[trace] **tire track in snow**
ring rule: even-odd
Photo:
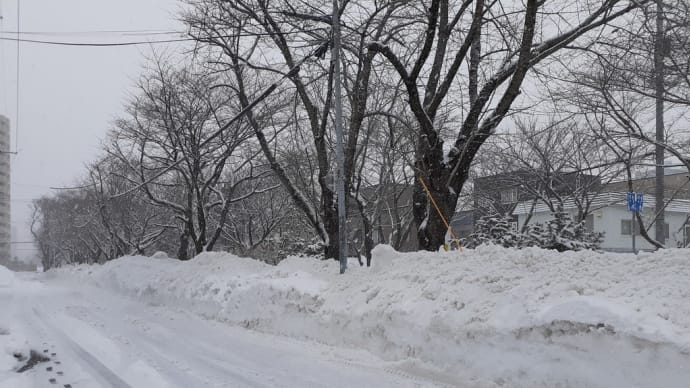
[[[113,388],[132,388],[128,383],[123,380],[95,357],[74,341],[59,328],[51,324],[41,312],[35,308],[32,308],[34,314],[40,323],[46,328],[49,333],[53,334],[56,339],[66,345],[73,353],[77,357],[91,368],[98,376],[93,376],[99,378]]]
[[[204,326],[189,325],[187,320],[204,321],[194,314],[186,314],[184,319],[178,324],[178,312],[172,313],[165,309],[152,311],[151,307],[124,297],[113,298],[104,309],[99,299],[108,293],[83,293],[70,290],[65,294],[70,297],[67,305],[62,301],[49,304],[41,303],[39,309],[45,317],[57,313],[75,319],[95,329],[104,337],[117,342],[119,347],[128,354],[135,354],[171,382],[171,386],[196,387],[200,386],[269,388],[282,387],[333,387],[321,373],[295,373],[305,366],[300,362],[282,361],[266,375],[264,369],[274,355],[273,345],[264,339],[256,343],[239,338],[233,339],[234,334],[226,332],[227,327],[213,320],[213,329],[207,333],[200,333],[199,328]],[[458,384],[449,384],[433,374],[423,373],[396,365],[380,365],[376,367],[345,357],[332,356],[325,359],[317,356],[326,368],[337,365],[336,371],[348,379],[351,374],[362,376],[351,380],[360,384],[370,375],[380,384],[366,383],[360,386],[416,387],[420,388],[458,386]],[[135,319],[113,324],[115,316],[122,317],[123,311]],[[341,383],[336,386],[354,386]],[[289,346],[286,355],[292,354]],[[252,350],[258,347],[258,353]],[[278,346],[278,353],[283,346]]]
[[[238,362],[230,362],[236,355],[226,349],[221,353],[216,353],[217,357],[212,356],[218,349],[210,347],[196,341],[186,342],[184,358],[174,357],[180,350],[180,342],[189,335],[179,331],[174,331],[149,316],[136,315],[146,321],[148,327],[156,327],[156,335],[152,335],[136,325],[130,324],[113,326],[107,323],[112,320],[112,316],[107,315],[106,311],[94,309],[82,310],[86,316],[77,316],[70,314],[72,318],[77,319],[89,325],[97,322],[107,328],[111,339],[128,338],[127,344],[132,346],[132,350],[136,350],[161,372],[167,377],[171,378],[182,387],[214,386],[252,388],[272,388],[280,383],[274,382],[269,384],[256,380],[262,374],[258,371],[247,370],[240,366]],[[223,376],[223,384],[219,378],[214,382],[209,380],[205,381],[199,380],[209,375],[214,376]],[[83,302],[91,303],[84,298]]]
[[[234,385],[221,384],[222,386],[264,388],[287,387],[291,386],[310,387],[327,387],[329,383],[320,383],[307,379],[301,380],[298,386],[282,381],[278,374],[272,378],[258,378],[262,375],[254,368],[243,366],[242,359],[245,355],[221,348],[215,344],[204,341],[194,341],[184,344],[187,350],[183,359],[178,359],[164,356],[168,354],[175,354],[182,338],[191,338],[193,333],[186,332],[184,328],[176,327],[170,327],[164,318],[155,318],[148,316],[140,315],[133,311],[135,315],[146,320],[146,326],[140,326],[132,324],[109,327],[109,332],[117,334],[125,338],[136,339],[136,347],[147,353],[158,355],[158,359],[163,358],[169,363],[176,366],[180,372],[230,376]],[[404,381],[413,383],[415,387],[423,388],[430,387],[457,387],[457,384],[448,384],[435,379],[406,373],[392,366],[388,368],[378,368],[334,356],[330,361],[337,364],[346,369],[359,370],[367,370],[373,372],[383,372]],[[108,325],[109,317],[105,311],[90,309],[86,312],[89,316],[89,321],[97,322]],[[156,332],[154,336],[147,333]]]

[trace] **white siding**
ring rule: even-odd
[[[604,232],[604,239],[601,248],[605,250],[618,251],[632,251],[632,235],[622,235],[621,230],[621,220],[631,220],[631,214],[625,206],[613,205],[600,209],[593,212],[594,216],[593,229],[597,232]],[[666,221],[669,225],[669,238],[665,243],[668,248],[677,247],[683,240],[683,234],[682,227],[687,217],[690,213],[682,212],[671,212],[667,211],[665,214]],[[529,223],[540,223],[544,224],[551,220],[552,216],[549,212],[543,211],[539,211],[534,213]],[[654,247],[642,238],[639,234],[636,238],[636,248],[639,250],[650,250]],[[642,213],[644,218],[652,218],[654,210],[650,208],[645,208]],[[518,214],[519,226],[523,227],[527,214]],[[648,231],[650,236],[654,237],[654,229]],[[571,217],[575,218],[575,213],[570,211]]]

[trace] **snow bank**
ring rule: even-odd
[[[25,283],[18,280],[13,272],[0,265],[0,387],[27,388],[33,385],[26,374],[19,374],[15,372],[18,362],[14,355],[16,353],[27,353],[30,347],[27,339],[23,331],[21,322],[12,307],[17,305],[13,301],[22,290],[21,288]]]
[[[28,345],[28,341],[23,334],[19,325],[15,322],[11,322],[5,316],[0,319],[0,387],[10,387],[15,388],[32,387],[33,384],[27,374],[18,374],[15,370],[20,364],[14,356],[15,353],[20,353],[27,354],[29,349]]]
[[[5,267],[1,265],[0,266],[0,287],[9,287],[13,285],[14,283],[14,273]]]
[[[8,373],[12,371],[12,368],[16,365],[16,361],[12,355],[12,347],[10,343],[10,332],[8,328],[2,323],[0,323],[0,382],[2,382]]]
[[[690,377],[689,369],[672,369],[653,376],[628,362],[629,371],[611,372],[620,366],[612,362],[621,354],[640,353],[641,359],[649,356],[642,344],[651,344],[671,368],[690,356],[690,256],[686,250],[672,250],[636,255],[582,251],[560,253],[533,248],[518,250],[485,245],[472,250],[433,253],[423,252],[399,253],[386,246],[375,247],[372,269],[361,268],[353,261],[347,274],[339,276],[337,262],[292,257],[275,267],[227,254],[207,253],[187,262],[131,256],[99,266],[79,266],[63,269],[57,273],[78,277],[152,302],[180,306],[205,316],[260,331],[369,350],[389,360],[418,359],[457,373],[458,365],[486,372],[498,384],[520,381],[527,386],[546,385],[565,380],[577,386],[613,386],[643,381],[642,385],[671,386]],[[567,362],[569,368],[553,381],[552,364]],[[575,346],[584,352],[571,352]],[[587,346],[599,349],[590,353]]]

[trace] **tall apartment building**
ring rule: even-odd
[[[11,259],[10,238],[11,240],[10,199],[10,123],[8,117],[0,115],[0,262],[6,262]]]

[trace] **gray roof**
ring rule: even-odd
[[[599,194],[591,200],[590,210],[595,210],[607,207],[623,207],[627,208],[627,193],[621,192],[608,192]],[[690,213],[690,200],[684,199],[673,199],[666,208],[666,212],[686,213]],[[532,206],[532,201],[524,201],[518,203],[513,211],[514,215],[528,214]],[[573,198],[568,198],[564,200],[563,206],[564,210],[577,209],[576,203]],[[549,212],[549,209],[542,201],[538,201],[533,212],[536,213]],[[654,201],[654,196],[645,196],[644,207],[653,207]]]

